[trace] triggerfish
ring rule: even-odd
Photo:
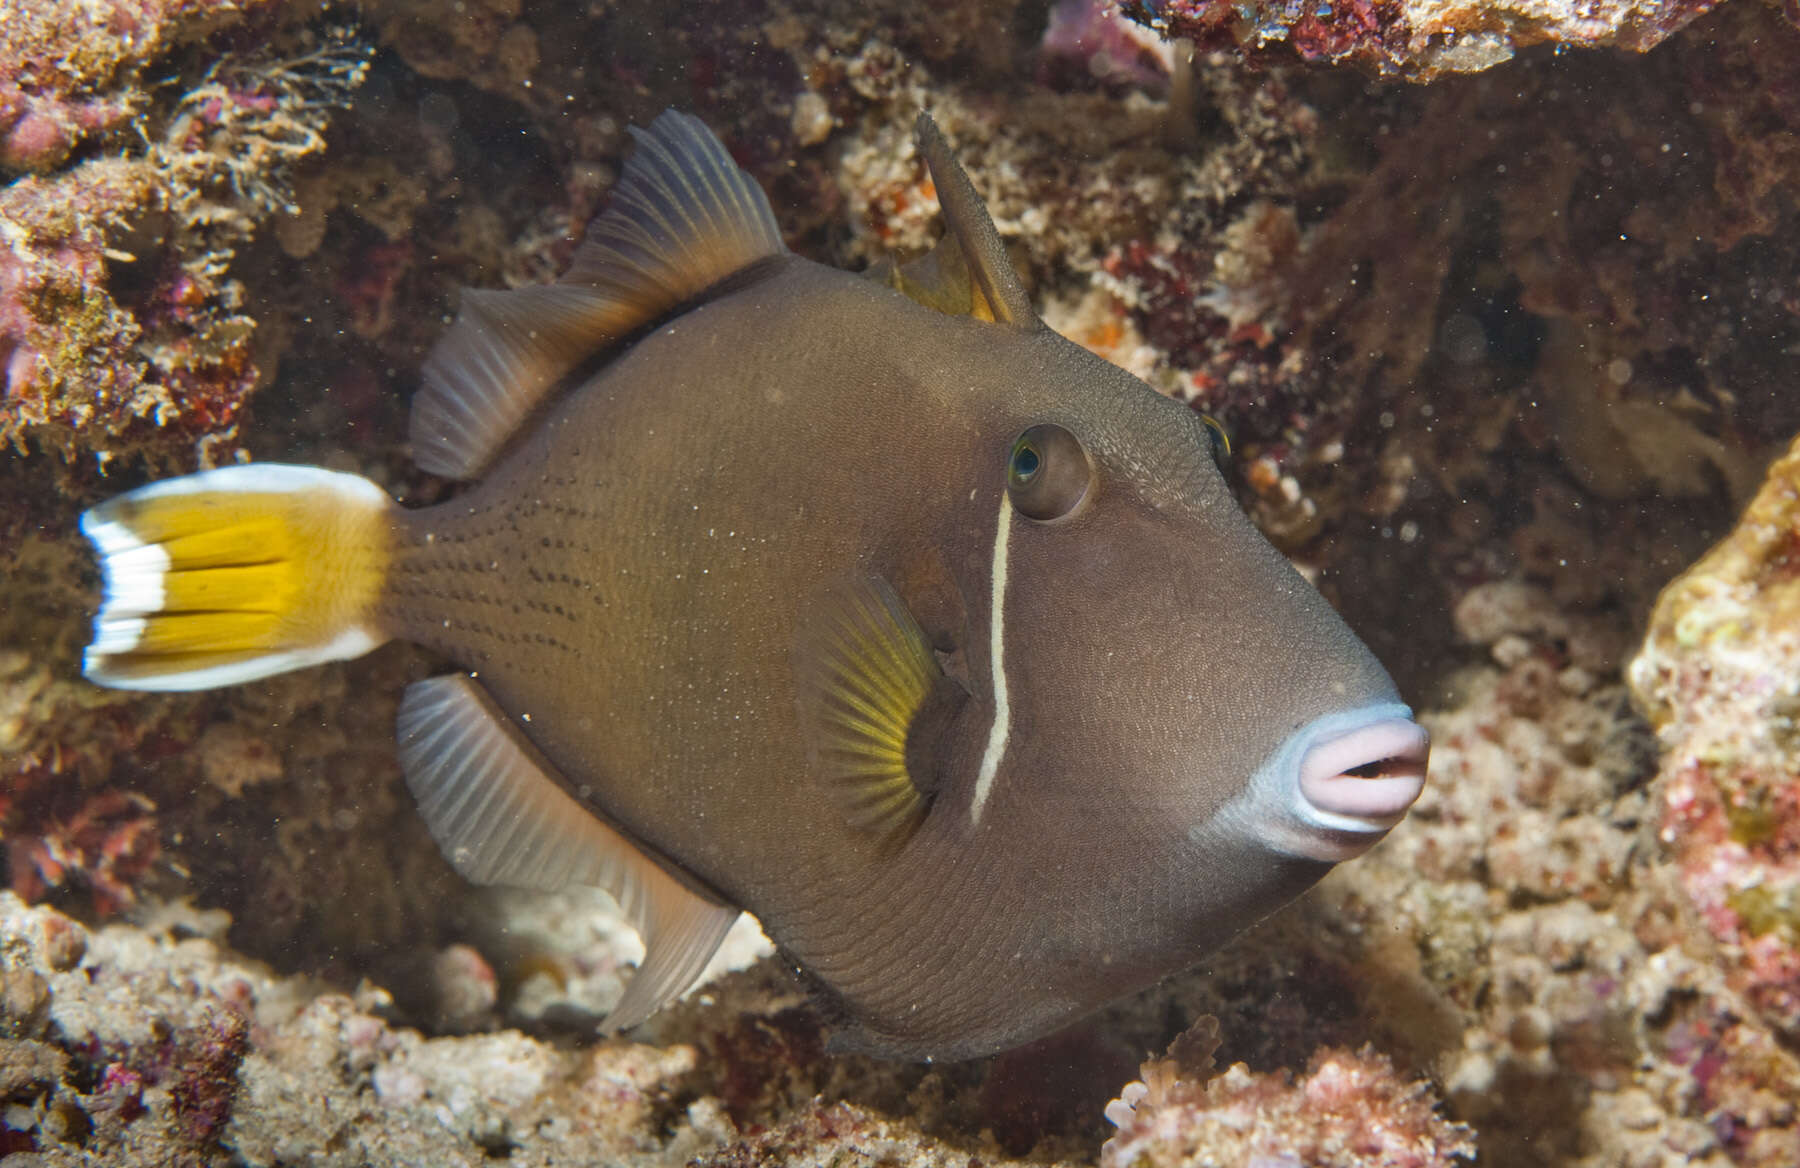
[[[643,937],[647,954],[608,1023],[632,1026],[691,986],[741,910],[750,911],[816,994],[838,1047],[912,1058],[966,1058],[1025,1042],[1188,966],[1383,837],[1421,792],[1428,742],[1379,662],[1234,503],[1217,426],[1042,324],[977,193],[928,115],[917,130],[947,226],[924,258],[856,275],[807,261],[786,249],[766,197],[699,120],[671,111],[654,120],[562,278],[551,285],[469,293],[425,366],[410,425],[420,468],[471,484],[445,504],[405,510],[368,479],[306,466],[246,464],[154,483],[93,508],[81,524],[100,554],[105,590],[84,672],[98,684],[160,691],[222,686],[365,652],[396,637],[430,648],[464,670],[411,684],[398,707],[399,764],[443,855],[469,881],[545,889],[592,885],[612,893]]]

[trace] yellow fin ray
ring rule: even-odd
[[[84,674],[101,685],[150,690],[189,690],[236,683],[312,664],[359,655],[385,640],[375,616],[388,565],[391,503],[380,487],[356,476],[306,467],[258,464],[211,471],[158,483],[111,500],[83,514],[82,528],[99,552],[105,592],[84,662]]]
[[[219,612],[170,613],[147,622],[141,636],[131,650],[132,655],[144,657],[168,654],[179,655],[218,650],[220,645],[244,645],[265,646],[273,640],[279,623],[278,614],[270,612]]]
[[[265,563],[172,570],[164,578],[163,611],[169,613],[225,614],[254,613],[273,615],[290,610],[297,602],[294,590],[298,575],[285,560]],[[174,562],[184,562],[172,556]]]
[[[232,520],[227,525],[170,535],[145,537],[165,548],[172,562],[188,570],[244,565],[279,560],[291,554],[289,532],[279,520],[270,515]]]
[[[925,813],[929,777],[911,773],[907,742],[916,722],[944,678],[923,631],[885,580],[869,579],[828,599],[796,648],[795,673],[810,756],[819,779],[853,825],[874,831],[890,841],[900,840]]]

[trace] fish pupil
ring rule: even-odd
[[[1013,462],[1013,472],[1016,478],[1022,482],[1030,480],[1037,472],[1041,464],[1041,458],[1037,450],[1029,444],[1021,444],[1014,453]]]

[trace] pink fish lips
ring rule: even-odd
[[[1300,760],[1298,787],[1315,810],[1360,821],[1383,831],[1402,819],[1423,789],[1430,741],[1424,728],[1407,718],[1386,718],[1313,745]]]
[[[1403,703],[1389,701],[1323,716],[1300,728],[1253,776],[1247,794],[1267,846],[1299,859],[1336,863],[1363,854],[1400,822],[1424,788],[1430,738]]]

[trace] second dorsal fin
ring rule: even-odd
[[[413,400],[411,434],[415,460],[422,469],[451,478],[473,478],[484,470],[558,382],[586,359],[759,260],[786,251],[765,195],[699,119],[671,110],[660,115],[647,131],[631,128],[638,142],[605,212],[594,219],[568,270],[555,285],[466,293],[458,316],[423,366],[424,385]]]

